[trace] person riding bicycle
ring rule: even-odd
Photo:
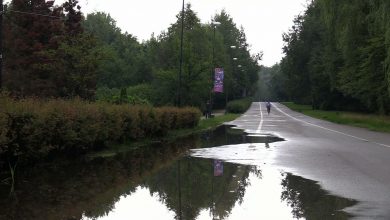
[[[268,114],[270,114],[271,106],[271,104],[268,100],[266,103],[266,106]]]

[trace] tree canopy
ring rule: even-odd
[[[19,96],[64,97],[70,97],[79,96],[83,98],[90,98],[94,95],[97,58],[95,51],[95,43],[92,37],[85,34],[80,24],[83,19],[77,0],[68,0],[61,6],[55,6],[53,1],[36,0],[32,1],[22,0],[14,0],[9,4],[4,21],[4,48],[5,52],[4,61],[4,70],[5,86],[15,94]]]
[[[282,94],[288,94],[288,99],[301,103],[309,104],[318,109],[354,110],[374,112],[385,114],[390,113],[390,90],[389,81],[390,71],[389,67],[390,61],[390,2],[385,0],[373,1],[358,0],[353,2],[345,0],[314,0],[309,4],[305,13],[296,17],[293,25],[289,32],[284,35],[285,47],[283,48],[285,55],[280,65],[284,80],[274,81],[274,88],[284,84]]]
[[[117,97],[119,91],[127,90],[127,95],[134,98],[141,98],[155,105],[173,105],[177,102],[181,31],[181,11],[177,15],[177,20],[164,31],[156,36],[153,34],[148,40],[141,42],[131,34],[121,30],[110,15],[102,12],[97,12],[84,16],[81,12],[77,0],[69,0],[60,6],[56,6],[53,1],[36,0],[32,1],[22,0],[14,0],[9,3],[4,22],[5,26],[5,88],[17,96],[59,97],[66,98],[78,97],[93,100],[103,97],[106,101],[108,96]],[[223,94],[216,95],[214,99],[218,105],[224,105],[225,101],[255,94],[258,68],[258,63],[262,54],[252,55],[245,36],[244,29],[236,26],[229,14],[225,11],[221,11],[208,23],[202,23],[190,4],[187,4],[184,11],[183,67],[181,95],[183,105],[203,107],[212,94],[214,67],[225,68],[225,90]],[[213,21],[219,21],[220,25],[215,26]],[[21,14],[15,11],[31,13]]]

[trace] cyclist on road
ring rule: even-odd
[[[266,106],[268,114],[270,114],[271,106],[271,104],[268,100],[266,103]]]

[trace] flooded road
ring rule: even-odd
[[[143,184],[139,186],[131,196],[122,196],[111,213],[106,216],[98,218],[102,220],[111,219],[124,219],[130,216],[136,216],[140,219],[236,219],[342,219],[347,219],[347,215],[340,210],[355,203],[352,201],[327,195],[315,182],[285,173],[281,173],[268,167],[260,169],[255,166],[246,166],[221,162],[222,170],[217,176],[213,165],[218,161],[187,157],[175,162],[172,166],[163,170],[151,178],[147,178]],[[85,220],[94,218],[83,216]]]
[[[312,118],[291,110],[278,103],[273,103],[271,113],[267,114],[264,103],[252,103],[251,108],[241,117],[230,123],[254,135],[269,135],[281,137],[287,141],[274,143],[274,158],[268,162],[273,166],[296,175],[317,181],[326,190],[332,194],[358,201],[356,205],[344,209],[353,215],[353,219],[380,219],[386,220],[390,219],[390,143],[390,137],[389,133],[374,132],[366,129],[336,124],[321,120]]]
[[[356,204],[354,200],[331,195],[320,187],[316,182],[288,173],[274,165],[276,157],[277,143],[285,142],[282,138],[272,135],[248,134],[239,129],[235,129],[228,126],[222,126],[215,130],[169,143],[159,143],[155,145],[105,158],[82,159],[75,161],[60,161],[21,170],[17,173],[17,182],[14,196],[8,197],[9,187],[6,183],[0,184],[0,220],[11,220],[34,219],[73,220],[77,219],[88,220],[153,219],[295,219],[350,219],[349,215],[341,210]]]

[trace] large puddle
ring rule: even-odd
[[[23,219],[84,220],[161,219],[181,219],[185,220],[196,219],[333,219],[342,220],[351,217],[341,210],[357,203],[351,200],[330,195],[315,182],[281,171],[264,162],[272,157],[273,143],[282,139],[270,136],[249,136],[241,131],[224,126],[214,131],[180,140],[173,143],[159,144],[138,150],[119,154],[113,157],[60,163],[35,167],[18,173],[15,193],[9,198],[8,193],[9,187],[6,183],[0,184],[0,219],[15,220]]]

